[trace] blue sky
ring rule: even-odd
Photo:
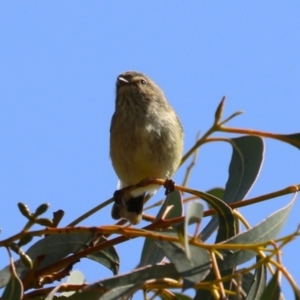
[[[7,237],[21,229],[25,221],[18,213],[16,202],[23,201],[33,210],[41,203],[47,202],[51,204],[49,212],[62,209],[67,213],[61,225],[65,225],[89,209],[112,196],[118,180],[109,161],[109,133],[110,119],[114,109],[115,81],[118,74],[129,69],[145,72],[158,83],[179,115],[185,131],[185,152],[193,145],[197,131],[204,133],[212,123],[215,110],[222,96],[227,95],[225,116],[242,109],[246,112],[229,123],[233,126],[282,133],[300,132],[299,108],[300,104],[300,44],[299,1],[250,2],[182,1],[53,1],[0,1],[0,128],[1,132],[0,183],[1,238]],[[248,197],[253,197],[292,185],[300,183],[299,149],[275,141],[266,140],[266,157],[261,174]],[[227,144],[211,143],[202,147],[189,187],[202,190],[225,185],[231,150]],[[240,210],[251,224],[255,225],[274,211],[284,206],[292,197],[287,196]],[[142,244],[142,239],[116,247],[127,254],[121,257],[121,272],[127,272],[136,266]],[[300,270],[295,262],[300,244],[298,239],[283,251],[283,263],[300,285]],[[95,275],[95,263],[85,262],[79,266],[90,282],[99,278],[110,276],[110,272],[99,266]],[[83,223],[88,226],[112,224],[109,206]],[[297,201],[282,235],[293,232],[299,223],[299,204]],[[186,165],[175,174],[174,180],[181,184]],[[0,268],[8,263],[6,252],[1,248]],[[284,291],[287,299],[291,299],[291,291],[284,280]],[[161,199],[161,191],[154,199]]]

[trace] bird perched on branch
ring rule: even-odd
[[[147,76],[138,72],[130,71],[120,74],[117,78],[115,111],[111,120],[110,135],[110,155],[114,169],[119,179],[119,184],[118,188],[123,188],[137,183],[146,178],[157,178],[168,179],[172,176],[179,166],[181,160],[183,148],[183,128],[177,115],[166,99],[162,90]],[[154,194],[159,187],[158,185],[151,185],[145,187],[136,189],[128,195],[122,195],[121,199],[115,195],[115,202],[112,209],[112,217],[115,219],[125,218],[132,224],[137,224],[141,221],[145,195],[148,194]]]

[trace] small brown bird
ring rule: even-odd
[[[177,169],[181,160],[183,148],[183,129],[178,117],[175,112],[166,99],[162,90],[147,76],[138,72],[130,71],[122,73],[118,76],[116,86],[116,100],[115,111],[111,120],[110,135],[110,155],[114,169],[119,179],[119,184],[118,188],[123,188],[137,183],[146,178],[156,178],[169,179]],[[137,189],[131,192],[131,195],[121,201],[115,201],[112,210],[112,218],[117,219],[123,218],[134,224],[139,223],[142,217],[143,206],[146,193],[151,195],[155,193],[159,186],[155,185],[151,185],[146,187]]]

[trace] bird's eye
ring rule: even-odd
[[[144,79],[140,79],[142,80],[140,81],[142,85],[146,85],[146,81]]]

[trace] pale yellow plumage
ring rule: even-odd
[[[116,109],[112,119],[110,131],[110,154],[113,166],[120,180],[120,187],[124,187],[135,184],[146,178],[159,178],[166,179],[171,177],[177,169],[181,160],[183,148],[183,132],[181,124],[175,112],[167,101],[162,91],[152,80],[142,73],[134,72],[126,72],[119,75],[117,82],[117,86]],[[141,212],[131,208],[129,213],[127,204],[130,199],[125,199],[124,205],[115,203],[113,209],[118,210],[119,214],[115,215],[115,219],[120,217],[128,219],[132,223],[138,223],[141,217]],[[138,189],[132,192],[133,197],[144,195],[145,192],[152,193],[156,191],[158,186],[150,186]],[[141,201],[143,201],[143,197],[140,197]]]

